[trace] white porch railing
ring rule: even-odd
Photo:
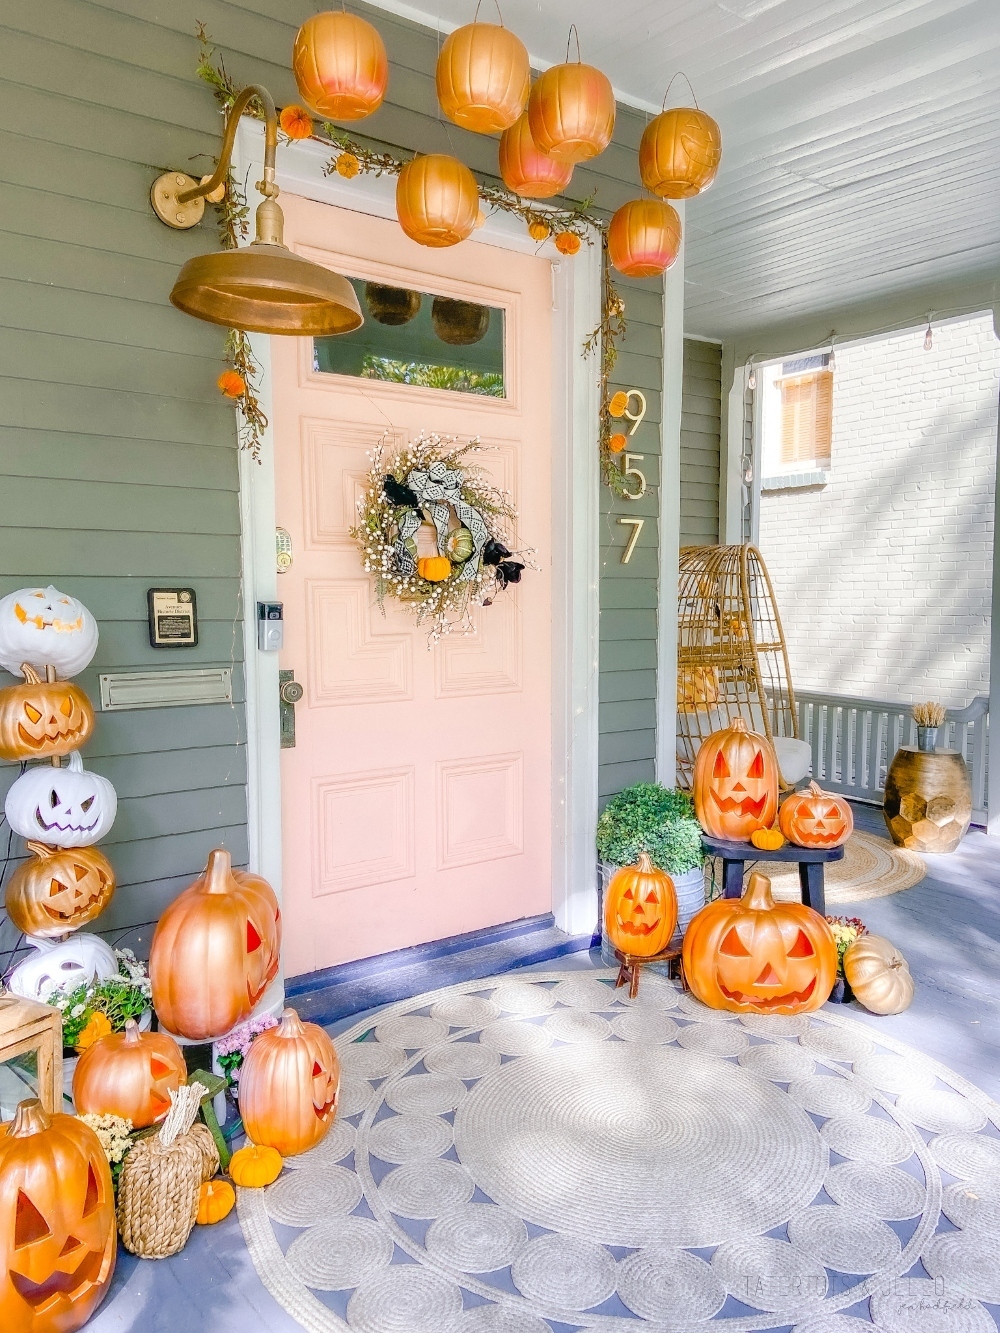
[[[909,705],[877,700],[795,690],[800,737],[812,746],[812,776],[825,788],[859,801],[882,804],[887,767],[901,744],[916,744],[916,726],[912,719]],[[987,799],[988,696],[977,696],[964,710],[949,710],[938,734],[938,747],[959,750],[969,767],[972,780],[973,824],[986,825]]]

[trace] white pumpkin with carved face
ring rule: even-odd
[[[7,986],[11,992],[25,998],[46,1003],[55,989],[74,989],[80,985],[110,979],[119,973],[118,963],[113,949],[99,936],[81,932],[60,943],[38,938],[28,938],[36,952],[19,964],[10,975]]]
[[[20,674],[22,663],[28,663],[44,677],[44,666],[52,665],[60,678],[73,677],[86,668],[94,657],[98,642],[98,627],[93,615],[79,600],[62,592],[50,585],[46,588],[26,588],[15,591],[0,600],[0,665],[13,674]]]
[[[63,848],[89,846],[103,837],[113,826],[117,808],[117,797],[113,785],[104,777],[84,769],[79,752],[68,756],[68,766],[57,768],[47,765],[31,768],[12,784],[5,801],[5,813],[11,828],[21,836]]]

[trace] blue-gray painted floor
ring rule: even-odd
[[[916,996],[909,1011],[893,1018],[877,1018],[852,1003],[849,1013],[943,1062],[1000,1101],[1000,842],[974,831],[951,856],[927,857],[929,875],[918,887],[890,897],[835,909],[843,915],[859,915],[873,932],[889,936],[906,956],[916,981]],[[212,1333],[293,1333],[301,1327],[269,1296],[253,1271],[235,1215],[213,1227],[196,1227],[184,1252],[167,1261],[140,1261],[121,1251],[111,1293],[88,1327],[94,1333],[173,1333],[211,1329]],[[585,970],[600,964],[596,954],[578,953],[536,965],[538,970]],[[855,810],[857,828],[886,836],[880,811],[859,805]],[[447,985],[456,980],[445,957],[434,985]],[[358,1014],[329,1027],[333,1034],[366,1017]]]

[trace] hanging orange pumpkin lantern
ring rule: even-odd
[[[528,104],[528,115],[532,139],[537,147],[557,160],[571,165],[595,157],[609,145],[614,130],[616,106],[612,84],[598,68],[581,63],[577,35],[577,63],[569,63],[569,42],[566,63],[551,67],[542,73],[532,88]]]
[[[274,892],[265,880],[247,871],[232,871],[229,851],[217,848],[210,853],[205,872],[163,911],[152,939],[149,968],[154,1008],[167,1031],[198,1041],[219,1037],[247,1018],[277,972],[281,934],[280,915]]]
[[[819,913],[799,902],[774,902],[769,878],[754,872],[741,899],[719,899],[700,910],[688,926],[683,945],[684,978],[695,996],[711,1008],[740,1013],[792,1014],[817,1010],[827,1001],[837,976],[837,949],[831,929]]]
[[[438,99],[444,115],[455,124],[473,132],[490,134],[505,130],[514,123],[523,111],[530,91],[530,69],[528,53],[522,42],[504,27],[501,19],[499,26],[475,20],[451,33],[442,46],[436,66],[436,84]]]
[[[674,263],[679,252],[681,240],[681,219],[674,208],[657,200],[637,199],[628,202],[616,211],[611,220],[608,233],[608,250],[611,263],[623,276],[641,278],[659,276]]]
[[[255,1144],[275,1148],[282,1157],[304,1152],[322,1139],[334,1118],[340,1078],[339,1060],[331,1038],[316,1024],[302,1023],[294,1009],[284,1009],[279,1026],[267,1030],[254,1040],[240,1073],[239,1095],[240,1111],[249,1139]]]
[[[573,164],[558,161],[539,149],[532,138],[528,115],[526,111],[501,137],[499,151],[499,163],[501,176],[508,189],[523,197],[537,199],[550,198],[564,191],[572,180]]]
[[[170,1108],[170,1094],[188,1080],[184,1056],[174,1039],[165,1033],[140,1032],[135,1020],[129,1020],[124,1031],[106,1036],[93,1043],[80,1057],[73,1078],[73,1098],[78,1114],[113,1114],[130,1120],[135,1128],[143,1128],[163,1120]]]
[[[404,165],[397,179],[396,196],[397,216],[403,231],[419,244],[434,248],[448,247],[465,240],[475,228],[479,211],[478,187],[471,171],[457,159],[444,154],[430,154],[417,157]]]
[[[780,832],[793,844],[807,848],[832,848],[844,844],[853,832],[853,813],[847,799],[823,791],[813,780],[806,790],[790,794],[782,805],[779,817]]]
[[[56,681],[54,671],[49,670],[50,679],[45,680],[29,663],[22,666],[25,683],[0,689],[0,758],[10,761],[65,755],[80,748],[92,734],[95,720],[93,708],[85,693],[69,681]]]
[[[30,840],[25,845],[35,856],[19,866],[9,881],[6,891],[6,908],[12,923],[25,934],[46,939],[60,938],[93,920],[104,910],[112,898],[116,883],[113,869],[104,854],[96,846],[60,849]]]
[[[82,1121],[71,1115],[46,1113],[37,1099],[21,1101],[11,1122],[0,1125],[0,1327],[7,1333],[72,1333],[86,1323],[108,1292],[115,1265],[117,1237],[114,1194],[108,1162],[96,1134]]]
[[[308,106],[320,116],[343,121],[359,120],[373,113],[382,103],[388,83],[388,60],[384,44],[377,30],[362,18],[342,11],[325,11],[311,17],[299,28],[294,41],[292,61],[293,71],[300,94]]]
[[[777,813],[778,791],[778,768],[773,748],[765,737],[748,731],[743,718],[736,718],[729,727],[712,733],[703,743],[696,758],[693,785],[695,813],[705,832],[713,837],[745,842],[756,829],[773,827]]]
[[[673,881],[669,875],[655,867],[647,853],[642,852],[636,865],[620,868],[612,878],[607,891],[605,906],[605,928],[609,939],[624,954],[636,957],[653,957],[667,948],[677,923],[677,900]]]
[[[641,139],[639,153],[640,176],[647,189],[662,198],[679,199],[692,197],[706,190],[714,181],[721,158],[722,146],[719,124],[698,108],[674,108],[663,112],[647,124]]]

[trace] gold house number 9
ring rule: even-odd
[[[633,423],[628,433],[629,437],[635,434],[647,411],[647,403],[642,391],[632,388],[615,397],[609,409],[612,416],[619,418],[623,416]],[[634,501],[645,495],[647,488],[647,481],[643,472],[633,464],[644,460],[643,454],[625,452],[622,461],[622,476],[636,479],[635,489],[626,492],[624,498]],[[621,564],[629,564],[644,525],[644,518],[619,517],[618,524],[632,528],[622,554]],[[636,403],[636,410],[632,409],[633,399]]]

